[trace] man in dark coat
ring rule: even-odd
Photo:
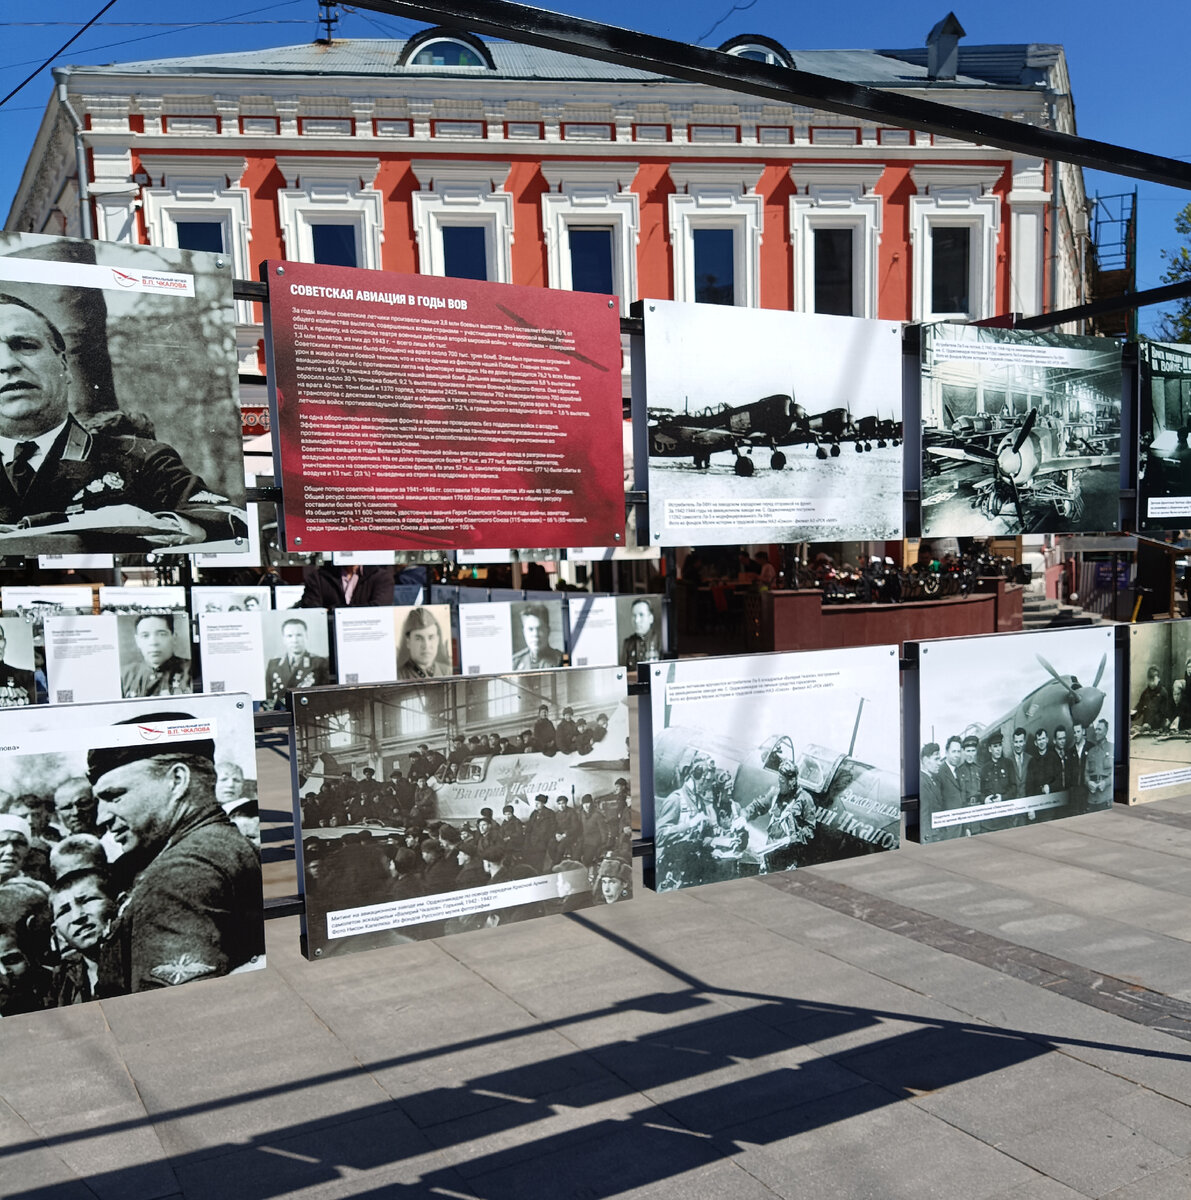
[[[394,572],[391,566],[339,566],[329,562],[318,566],[309,566],[304,569],[303,578],[304,590],[298,608],[327,608],[377,606],[391,606],[394,602]]]
[[[130,538],[156,545],[171,545],[245,537],[247,529],[244,510],[209,490],[203,480],[187,468],[174,448],[151,439],[85,429],[69,412],[69,370],[65,341],[57,327],[37,309],[17,297],[0,293],[0,346],[7,348],[0,365],[0,528],[55,526],[100,509],[109,520],[78,528],[85,541],[96,534],[110,547],[110,534],[128,529]]]
[[[1034,741],[1034,753],[1027,768],[1026,795],[1031,796],[1047,794],[1055,790],[1059,774],[1056,755],[1049,744],[1049,736],[1044,728],[1036,731]]]
[[[551,850],[555,842],[555,834],[557,830],[556,816],[548,807],[548,795],[539,793],[535,798],[535,808],[530,814],[526,822],[522,854],[523,860],[537,873],[547,870],[552,863]]]
[[[264,951],[261,869],[255,849],[226,816],[215,797],[215,746],[210,738],[172,744],[146,743],[93,749],[88,753],[87,772],[99,804],[99,818],[123,849],[119,867],[131,887],[101,954],[97,992],[101,998],[223,975],[256,962]],[[153,712],[121,724],[152,724],[193,719],[190,714]]]

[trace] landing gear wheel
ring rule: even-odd
[[[838,444],[832,444],[830,451],[831,458],[839,457],[840,453],[840,448]]]
[[[771,469],[775,470],[779,470],[783,469],[787,461],[786,457],[782,451],[775,450],[771,456],[770,465]]]
[[[820,459],[826,459],[828,456],[827,451],[821,446],[816,446],[816,457]]]
[[[738,456],[735,462],[734,469],[737,476],[746,477],[753,475],[754,471],[754,465],[751,459],[745,456]]]

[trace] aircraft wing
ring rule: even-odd
[[[959,447],[939,447],[927,446],[926,450],[928,454],[956,461],[971,462],[987,466],[991,464],[995,456],[979,456]]]
[[[1068,470],[1081,470],[1104,466],[1119,466],[1119,454],[1109,454],[1107,455],[1074,455],[1053,457],[1045,460],[1039,465],[1035,474],[1039,475]]]

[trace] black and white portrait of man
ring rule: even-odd
[[[216,256],[7,233],[0,238],[0,545],[8,552],[133,551],[246,537],[229,270],[215,268]]]

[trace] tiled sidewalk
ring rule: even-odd
[[[632,904],[313,963],[299,957],[296,919],[269,922],[267,972],[6,1021],[0,1025],[0,1195],[21,1200],[95,1197],[251,1200],[278,1197],[765,1197],[1163,1200],[1191,1196],[1191,799],[1104,814],[660,897],[639,890]]]

